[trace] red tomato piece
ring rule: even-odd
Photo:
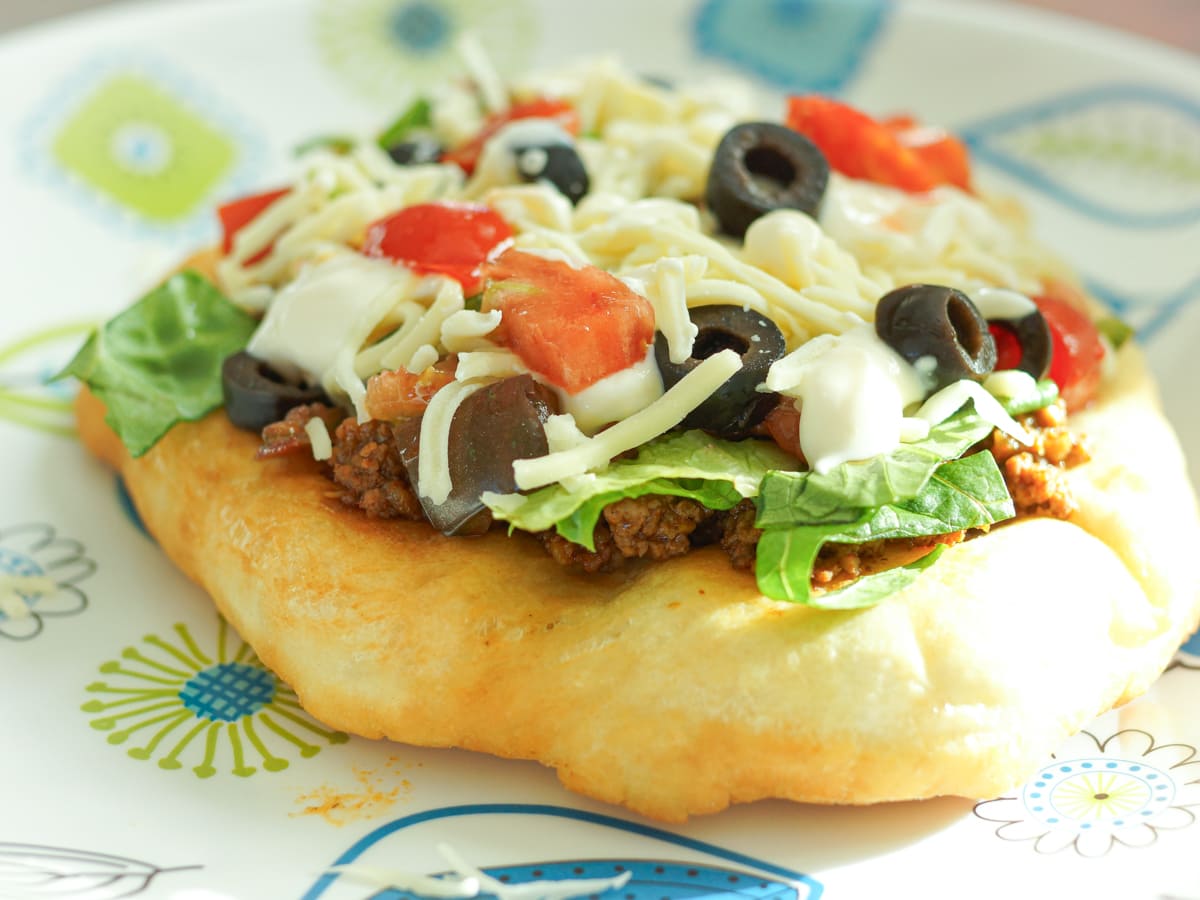
[[[796,457],[803,462],[805,458],[799,442],[800,413],[791,397],[783,397],[780,401],[767,415],[763,424],[770,436],[782,450]]]
[[[394,420],[421,415],[427,407],[433,396],[442,388],[453,381],[457,362],[456,358],[447,358],[417,374],[411,373],[405,369],[381,372],[371,377],[367,383],[366,407],[373,418],[383,420]]]
[[[580,118],[574,107],[564,101],[547,98],[540,98],[515,104],[504,111],[491,114],[485,121],[479,132],[466,143],[444,154],[441,161],[455,163],[469,175],[473,172],[486,142],[507,124],[521,119],[538,118],[552,119],[571,135],[576,136],[580,130]]]
[[[390,259],[405,264],[420,274],[443,274],[460,282],[467,296],[478,293],[482,286],[482,270],[488,259],[502,248],[513,235],[511,227],[498,213],[486,206],[447,202],[420,204],[408,207],[369,226],[362,252],[370,257]]]
[[[487,284],[482,303],[483,311],[502,310],[502,324],[490,337],[512,350],[529,368],[571,395],[644,359],[654,336],[654,310],[649,301],[597,266],[574,267],[569,264],[509,249],[486,268]]]
[[[970,157],[966,144],[943,129],[914,123],[902,129],[889,125],[900,144],[912,151],[925,166],[928,171],[939,183],[953,185],[970,192]],[[913,121],[906,118],[899,120],[908,123]]]
[[[290,189],[286,188],[240,198],[218,207],[217,213],[223,227],[223,237],[222,248],[225,255],[232,253],[234,239],[237,233],[260,215],[275,201],[289,193]],[[269,246],[258,254],[246,261],[247,265],[258,262],[271,251]]]
[[[996,371],[1015,369],[1020,365],[1023,355],[1019,339],[1011,328],[1003,324],[997,323],[989,323],[988,328],[995,342],[997,350],[997,361],[995,367]]]
[[[969,154],[963,143],[940,129],[924,127],[911,117],[899,116],[881,122],[848,105],[817,95],[791,96],[788,101],[787,125],[808,137],[823,152],[832,168],[849,177],[867,180],[912,192],[925,192],[943,184],[950,184],[970,190]]]
[[[1083,407],[1092,399],[1100,380],[1103,362],[1106,351],[1094,323],[1084,308],[1083,299],[1076,290],[1061,282],[1052,282],[1044,286],[1044,294],[1033,298],[1048,323],[1052,340],[1052,355],[1049,376],[1057,385],[1068,410],[1077,410]]]

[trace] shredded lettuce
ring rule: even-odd
[[[618,500],[656,494],[691,498],[714,510],[728,510],[744,498],[755,498],[762,535],[757,548],[756,576],[760,590],[768,597],[829,609],[860,608],[877,602],[917,578],[940,555],[940,548],[909,564],[862,578],[838,591],[814,592],[811,586],[813,568],[821,547],[830,542],[857,544],[895,538],[921,538],[988,526],[1013,516],[1014,508],[1002,475],[990,452],[961,455],[987,436],[994,427],[968,408],[930,430],[928,437],[872,459],[841,464],[827,473],[796,471],[796,461],[768,441],[727,442],[696,431],[668,434],[642,447],[635,459],[615,460],[605,471],[543,488],[528,495],[485,495],[484,500],[497,518],[532,533],[553,528],[565,538],[594,551],[594,530],[605,506]]]
[[[819,550],[828,542],[860,544],[883,539],[926,537],[993,525],[1014,515],[1014,507],[1001,473],[990,453],[981,452],[939,465],[914,496],[875,508],[842,510],[842,522],[766,526],[757,547],[756,575],[760,589],[768,597],[825,608],[847,608],[868,605],[891,592],[881,588],[893,581],[882,578],[888,571],[864,578],[842,590],[816,594],[811,591],[812,572]],[[909,574],[895,578],[912,580],[925,567],[914,564],[904,568]],[[857,598],[850,605],[848,597]],[[868,589],[867,582],[877,587]],[[853,595],[843,593],[853,589]]]
[[[1041,409],[1054,403],[1059,398],[1059,390],[1057,384],[1049,378],[1044,378],[1036,382],[1036,390],[1029,394],[1014,398],[1002,399],[1002,406],[1009,415],[1016,416],[1023,415]]]
[[[423,98],[418,98],[394,121],[377,137],[377,143],[382,149],[386,150],[399,143],[407,137],[411,132],[432,126],[432,107],[429,101]]]
[[[255,319],[230,302],[211,282],[193,271],[177,274],[95,332],[57,378],[75,376],[82,381],[108,406],[106,421],[135,457],[145,454],[175,423],[200,419],[223,404],[221,369],[224,358],[245,348],[257,324]]]
[[[663,494],[693,498],[712,509],[729,509],[742,499],[757,496],[763,477],[773,470],[794,468],[797,461],[770,442],[753,440],[731,442],[714,438],[700,431],[694,430],[667,434],[641,447],[635,459],[617,459],[605,471],[572,479],[569,485],[555,484],[526,495],[484,495],[484,499],[496,518],[509,522],[513,527],[536,533],[554,527],[565,537],[594,551],[593,533],[603,507],[618,500],[652,494]]]
[[[892,452],[861,461],[842,463],[826,473],[811,471],[770,473],[763,480],[756,526],[762,528],[829,523],[847,523],[857,519],[863,509],[878,507],[917,496],[940,464],[957,457],[992,432],[992,425],[972,411],[962,411],[934,427],[924,440],[900,445]]]
[[[943,545],[938,545],[925,555],[907,564],[860,578],[843,588],[821,594],[817,600],[809,605],[828,610],[839,610],[860,609],[873,606],[917,580],[920,574],[937,560],[947,548]]]

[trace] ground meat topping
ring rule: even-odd
[[[621,554],[626,557],[664,559],[687,553],[691,548],[689,537],[699,523],[714,513],[695,500],[677,497],[648,495],[643,497],[623,499],[610,504],[603,509],[603,516],[610,529],[614,543]]]
[[[1030,432],[1032,444],[1024,445],[997,429],[992,434],[988,448],[1002,470],[1018,516],[1045,516],[1068,519],[1078,508],[1063,471],[1088,461],[1091,457],[1086,439],[1065,427],[1066,409],[1061,401],[1023,417],[1019,421]]]
[[[314,419],[320,419],[331,433],[346,416],[339,408],[321,403],[309,403],[302,406],[295,406],[288,410],[286,415],[277,422],[273,422],[262,430],[262,445],[258,448],[257,459],[273,459],[278,456],[286,456],[308,450],[312,447],[312,441],[304,427]]]
[[[587,573],[609,572],[621,567],[627,559],[644,558],[659,560],[685,554],[692,549],[691,536],[698,526],[714,516],[713,512],[694,500],[671,496],[649,495],[643,497],[622,499],[605,507],[593,533],[594,552],[550,530],[537,535],[548,553],[561,565]]]
[[[623,565],[626,558],[619,552],[606,522],[602,520],[597,525],[593,535],[595,551],[591,551],[551,530],[537,534],[546,550],[555,561],[566,568],[578,570],[586,574],[594,574],[614,571]]]
[[[344,420],[338,427],[333,437],[333,455],[330,461],[333,480],[341,487],[339,498],[346,505],[359,507],[371,517],[424,520],[421,504],[411,486],[389,423],[373,420],[360,424],[352,417]]]
[[[752,570],[755,564],[757,544],[761,536],[761,530],[754,526],[757,515],[757,508],[752,500],[744,499],[728,511],[718,514],[720,526],[719,544],[729,557],[733,568],[740,570]]]

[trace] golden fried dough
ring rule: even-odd
[[[222,412],[174,429],[146,456],[133,461],[104,423],[102,404],[85,391],[77,404],[81,433],[90,450],[121,470],[146,525],[181,569],[213,596],[220,610],[320,721],[349,732],[421,745],[462,747],[551,765],[569,789],[672,821],[765,797],[852,804],[943,795],[993,797],[1022,780],[1089,719],[1146,689],[1200,616],[1200,522],[1177,442],[1164,420],[1138,349],[1121,350],[1117,375],[1077,425],[1095,438],[1094,460],[1068,473],[1082,509],[1070,522],[1027,518],[950,549],[911,586],[871,609],[834,613],[768,600],[714,548],[596,578],[568,574],[532,538],[493,532],[480,539],[444,538],[424,524],[371,520],[330,498],[331,484],[311,459],[255,461],[256,436],[233,429]]]

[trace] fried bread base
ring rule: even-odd
[[[445,538],[423,523],[372,520],[338,502],[318,463],[308,458],[256,462],[257,436],[235,429],[222,412],[174,428],[145,456],[133,460],[104,421],[104,406],[85,389],[77,404],[79,428],[87,448],[121,472],[145,524],[178,567],[212,596],[219,610],[320,721],[360,736],[537,760],[555,769],[567,788],[669,822],[770,796],[826,804],[860,804],[948,795],[982,798],[999,795],[1023,780],[1090,719],[1146,690],[1200,617],[1200,521],[1178,443],[1160,411],[1155,388],[1137,348],[1127,345],[1096,403],[1073,423],[1095,440],[1094,460],[1068,473],[1081,508],[1071,520],[1023,519],[951,548],[911,586],[870,609],[826,612],[767,599],[714,547],[592,578],[565,572],[528,535]]]

